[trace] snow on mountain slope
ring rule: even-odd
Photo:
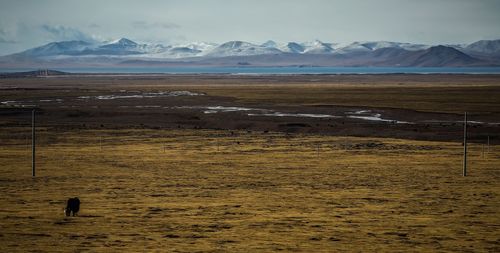
[[[169,48],[162,52],[153,53],[141,55],[142,57],[161,58],[170,58],[174,59],[181,58],[194,57],[199,55],[202,51],[197,49],[192,48],[183,46],[174,46]]]
[[[205,56],[215,57],[238,56],[258,55],[267,54],[278,54],[283,52],[275,48],[271,47],[267,47],[246,42],[240,41],[229,41],[218,46],[208,52]]]
[[[423,50],[428,48],[431,46],[421,44],[403,43],[399,42],[381,41],[368,41],[366,42],[354,42],[346,46],[337,49],[337,52],[342,54],[353,53],[364,53],[384,48],[397,48],[406,50],[411,51]]]
[[[432,46],[430,45],[421,44],[403,43],[399,43],[399,47],[406,50],[411,51],[425,50],[430,48]]]
[[[368,49],[373,50],[375,50],[383,48],[396,47],[400,47],[400,45],[401,43],[385,41],[374,41],[372,42],[367,42],[361,43],[361,45]]]
[[[166,45],[150,43],[140,43],[124,38],[115,41],[101,42],[70,41],[54,42],[11,55],[0,57],[0,64],[11,67],[16,61],[19,65],[43,62],[62,64],[71,63],[113,64],[124,61],[133,62],[168,62],[172,64],[178,59],[190,58],[189,62],[202,62],[206,64],[236,65],[242,63],[249,65],[265,65],[282,64],[286,65],[349,66],[379,66],[498,66],[500,62],[500,40],[492,41],[480,41],[467,45],[455,45],[444,47],[436,47],[429,50],[431,46],[419,44],[405,43],[386,41],[371,41],[355,42],[348,44],[327,43],[317,40],[303,43],[297,42],[280,43],[270,40],[260,45],[242,41],[231,41],[220,44],[201,42],[195,42],[173,45]]]
[[[317,40],[316,40],[312,42],[306,42],[301,44],[304,48],[304,53],[311,54],[325,54],[332,53],[335,51],[333,47],[334,47],[334,44],[330,43],[325,43],[321,41]]]
[[[191,42],[193,43],[174,45],[170,46],[161,48],[162,49],[157,51],[149,49],[144,51],[144,54],[140,57],[164,58],[170,58],[175,59],[179,58],[196,57],[205,55],[217,46],[217,44],[204,42]]]
[[[281,45],[277,48],[283,52],[289,53],[300,54],[304,52],[305,51],[305,47],[298,43],[294,42],[290,42],[283,45]]]
[[[165,46],[161,44],[139,44],[136,46],[136,50],[142,53],[147,54],[159,54],[164,52],[170,49],[172,47],[170,46]]]
[[[48,56],[65,54],[66,55],[78,55],[82,51],[87,50],[94,47],[93,43],[82,41],[64,41],[60,42],[53,42],[39,47],[33,48],[16,54],[14,54],[18,56],[29,57],[41,57]]]
[[[403,43],[399,42],[383,41],[375,41],[371,42],[365,42],[361,44],[364,46],[372,50],[375,50],[383,48],[399,48],[411,51],[421,50],[429,48],[431,46],[421,44]]]
[[[144,53],[144,49],[148,47],[145,45],[141,45],[135,42],[125,38],[118,39],[119,40],[106,44],[100,46],[92,50],[87,52],[87,54],[106,55],[127,55],[140,54]]]
[[[218,45],[214,43],[200,42],[192,42],[192,43],[181,45],[178,46],[190,48],[194,50],[198,50],[202,52],[208,52],[218,46]]]
[[[154,45],[139,44],[127,39],[124,38],[110,43],[100,44],[81,41],[70,41],[54,42],[38,47],[24,51],[14,55],[25,57],[47,57],[68,56],[107,55],[128,55],[139,54],[156,50],[156,51],[160,51],[162,46]]]
[[[278,43],[276,43],[276,42],[272,40],[269,40],[267,41],[262,44],[261,45],[261,46],[271,48],[276,48],[280,47],[278,45]]]
[[[133,48],[137,46],[138,45],[137,43],[126,38],[122,38],[120,39],[107,44],[100,46],[103,48]]]
[[[359,42],[354,42],[348,45],[337,49],[336,52],[341,54],[356,53],[365,52],[369,52],[373,50]]]
[[[494,55],[500,54],[500,40],[482,40],[475,42],[465,47],[465,50],[470,52],[486,54],[496,54]]]
[[[211,57],[241,56],[288,53],[297,54],[343,54],[368,52],[383,48],[401,48],[407,50],[419,50],[428,48],[428,46],[416,44],[381,41],[369,42],[355,42],[345,46],[333,43],[327,43],[317,40],[310,42],[300,43],[296,42],[280,43],[270,40],[260,45],[242,41],[231,41],[218,45],[213,43],[199,42],[194,42],[186,44],[163,46],[165,45],[146,43],[141,44],[126,38],[122,38],[114,41],[97,44],[81,41],[71,41],[55,42],[25,51],[18,55],[28,57],[82,56],[119,56],[121,57],[129,55],[136,57],[169,58],[198,57],[206,56]]]

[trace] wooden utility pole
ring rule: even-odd
[[[464,147],[463,168],[463,176],[465,177],[467,174],[467,112],[465,112],[464,121],[464,139],[463,143]]]
[[[35,152],[36,154],[35,145],[36,141],[35,128],[35,109],[33,109],[32,112],[32,177],[35,177],[35,170],[36,172],[35,165]]]
[[[25,138],[26,150],[28,156],[29,154],[30,144],[29,140],[29,136],[30,135],[26,134]]]
[[[489,154],[490,150],[490,137],[488,134],[487,139],[487,151]]]

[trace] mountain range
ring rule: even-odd
[[[220,44],[200,42],[196,42],[179,45],[167,45],[148,43],[138,43],[126,38],[122,38],[118,40],[107,42],[67,41],[54,42],[17,53],[0,57],[0,67],[10,68],[17,67],[47,67],[116,66],[347,66],[422,67],[453,67],[500,66],[500,40],[482,40],[466,45],[461,44],[451,45],[430,45],[383,41],[354,42],[349,44],[329,43],[317,40],[309,42],[294,42],[280,43],[270,40],[260,45],[242,41],[231,41]]]

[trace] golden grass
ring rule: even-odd
[[[287,135],[275,133],[255,133],[200,130],[103,130],[73,131],[58,133],[43,128],[39,132],[38,165],[37,178],[31,178],[30,151],[24,137],[30,130],[18,128],[3,128],[0,132],[0,252],[59,252],[78,251],[117,252],[220,252],[253,252],[290,251],[313,252],[446,251],[451,252],[500,251],[500,169],[500,147],[494,145],[483,158],[479,144],[471,145],[469,177],[461,177],[462,146],[457,143],[430,142],[369,138]],[[80,217],[63,217],[63,210],[66,198],[78,196],[82,202]]]

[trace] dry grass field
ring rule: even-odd
[[[1,127],[0,135],[0,252],[270,252],[275,251],[298,252],[500,252],[500,147],[493,145],[482,155],[482,146],[475,144],[470,145],[469,176],[462,178],[462,145],[455,142],[428,142],[397,139],[365,138],[239,131],[122,129],[57,131],[42,127],[38,129],[37,178],[31,178],[29,140],[30,128]],[[83,203],[78,217],[65,217],[62,210],[66,199],[77,195]]]
[[[500,78],[496,75],[307,75],[285,76],[181,75],[76,75],[42,78],[0,78],[0,252],[376,252],[500,252]],[[31,177],[30,110],[22,106],[39,105],[37,120],[37,176]],[[462,120],[464,111],[469,112],[470,120],[469,175],[462,177]],[[207,111],[208,107],[233,108],[259,108],[289,116],[250,116],[247,111]],[[78,217],[64,217],[65,200],[78,196],[82,203]],[[352,118],[358,111],[369,111],[378,117],[405,122],[400,123]],[[143,97],[144,94],[165,94],[172,91],[196,92],[203,95]],[[303,116],[324,114],[337,116],[328,118]],[[483,146],[488,137],[491,147]]]

